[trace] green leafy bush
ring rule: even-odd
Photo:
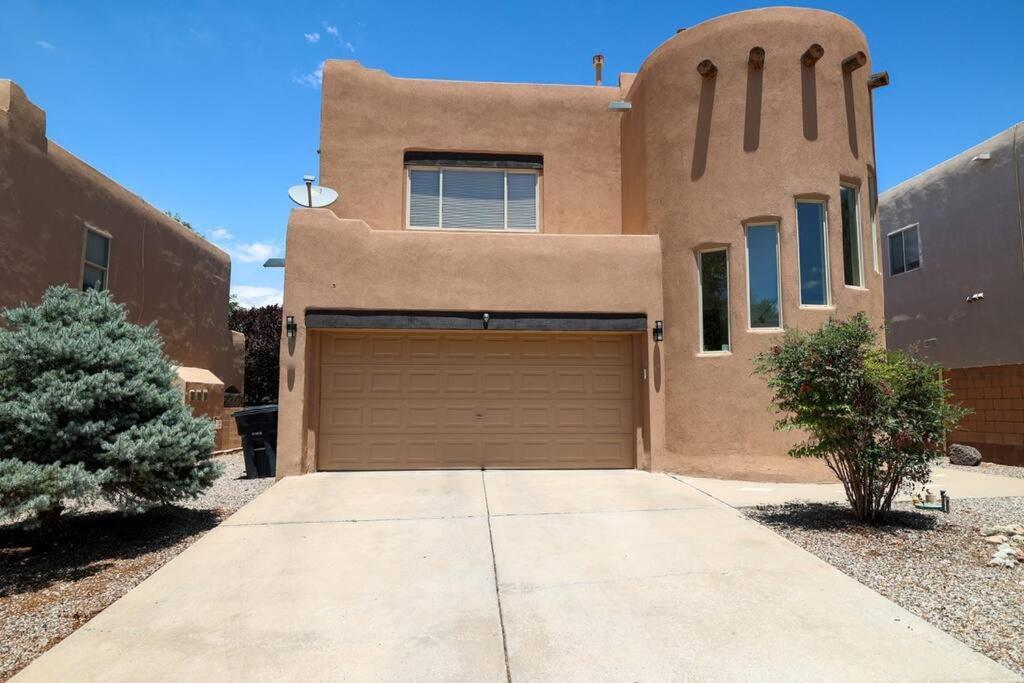
[[[901,490],[929,481],[931,463],[944,454],[943,436],[966,412],[949,403],[949,394],[936,367],[902,352],[887,352],[877,345],[877,335],[862,312],[847,321],[830,321],[814,332],[787,331],[783,343],[756,357],[755,370],[766,378],[773,393],[773,405],[782,415],[775,428],[785,430],[803,430],[809,437],[790,451],[790,456],[821,458],[843,483],[848,500],[859,520],[873,522],[890,510],[893,498]]]
[[[154,326],[141,327],[128,322],[124,307],[112,301],[105,291],[80,293],[62,286],[48,289],[38,307],[23,306],[1,312],[9,325],[0,328],[0,518],[54,521],[66,506],[102,498],[129,511],[198,495],[211,485],[220,472],[212,458],[213,428],[208,419],[193,417],[174,384],[175,372],[162,350],[162,341]]]

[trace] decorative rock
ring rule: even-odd
[[[975,466],[979,465],[982,461],[982,457],[980,451],[973,447],[961,444],[953,444],[948,451],[949,462],[954,465]]]
[[[1008,540],[1007,536],[1000,534],[989,536],[988,535],[985,539],[986,542],[994,544],[1005,544]]]
[[[1017,563],[1015,558],[1000,555],[996,554],[988,563],[989,566],[1002,566],[1010,568],[1014,568]]]
[[[1011,536],[1020,533],[1017,526],[1013,525],[994,525],[996,526],[982,527],[980,531],[981,536],[987,536],[1000,535]]]

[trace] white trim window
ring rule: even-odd
[[[852,185],[840,184],[840,209],[842,224],[842,244],[844,268],[844,284],[853,287],[864,287],[860,209],[860,194],[858,188]]]
[[[102,291],[107,289],[108,279],[110,240],[109,236],[87,228],[85,238],[82,283],[83,292],[94,289]]]
[[[796,205],[797,220],[798,260],[798,269],[800,281],[800,305],[810,307],[825,307],[830,305],[830,289],[828,259],[828,239],[826,202],[819,200],[797,200]]]
[[[414,229],[432,229],[536,232],[539,227],[539,174],[536,170],[437,166],[429,167],[411,167],[407,168],[407,227]]]
[[[913,224],[888,234],[888,247],[890,267],[890,275],[893,276],[921,268],[921,256],[919,224]]]
[[[700,347],[701,353],[728,353],[730,349],[729,306],[729,282],[728,249],[723,247],[698,252],[699,305]]]
[[[782,328],[779,237],[779,226],[774,223],[747,225],[746,232],[747,280],[748,302],[748,325],[750,330],[777,330]]]
[[[878,210],[877,181],[875,172],[872,166],[868,166],[868,186],[869,218],[871,229],[872,242],[873,266],[875,272],[881,275],[881,260],[880,231],[878,221]]]

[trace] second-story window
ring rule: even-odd
[[[476,154],[438,154],[410,152],[406,154],[406,167],[408,176],[407,227],[433,229],[535,231],[539,228],[539,185],[542,162],[539,157],[520,155],[507,156]]]
[[[110,238],[100,233],[87,228],[86,234],[83,272],[83,290],[87,291],[91,289],[105,290],[107,287]]]
[[[863,287],[861,248],[860,212],[859,207],[859,193],[856,187],[849,185],[841,185],[840,191],[842,227],[842,241],[844,265],[844,283],[849,286]]]
[[[890,275],[896,275],[919,268],[921,264],[919,226],[915,224],[901,229],[888,235],[890,270]]]

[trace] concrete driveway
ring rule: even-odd
[[[857,680],[1017,680],[1006,670],[710,496],[672,477],[635,471],[450,471],[313,475],[282,480],[21,673],[17,681],[180,680],[454,680],[458,681]]]

